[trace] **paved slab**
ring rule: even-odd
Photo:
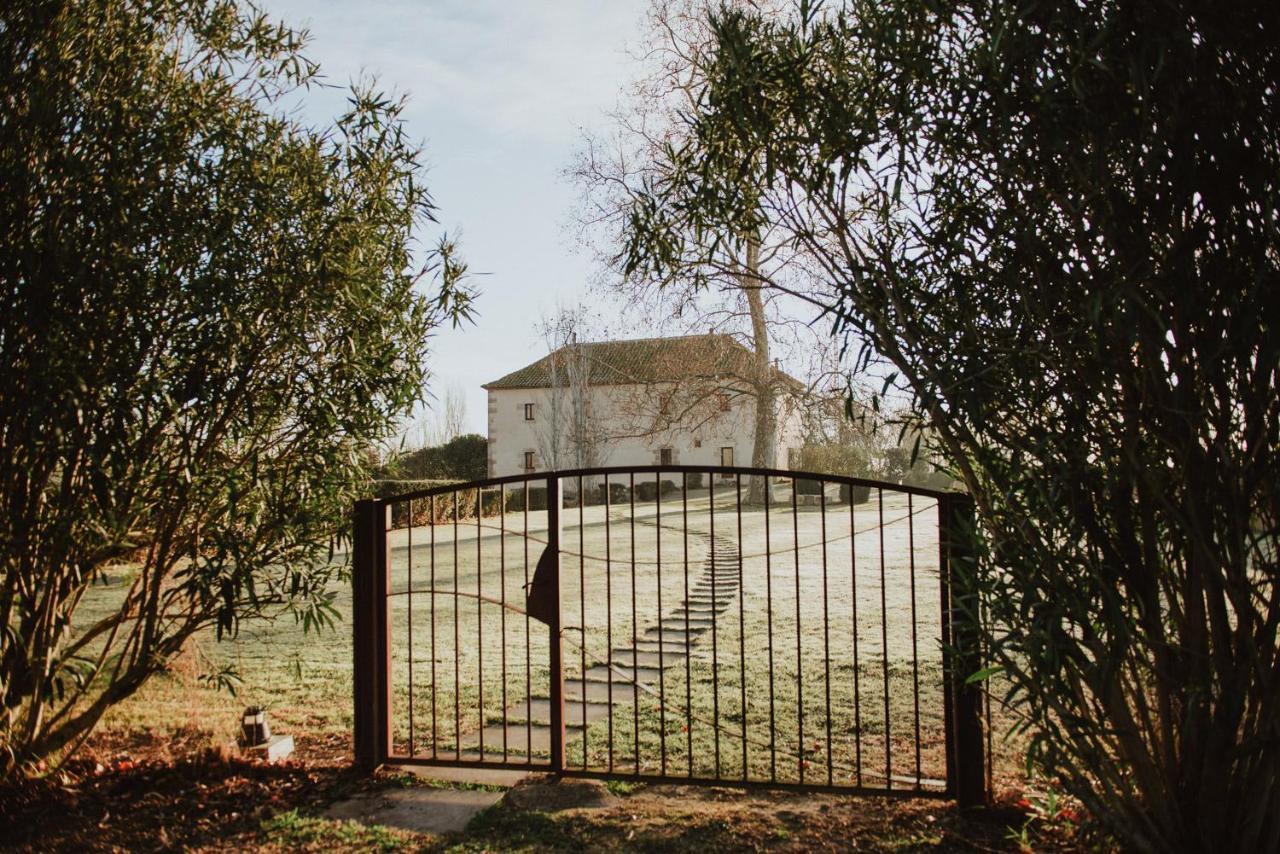
[[[610,706],[607,701],[601,702],[587,701],[585,712],[580,697],[578,701],[565,703],[565,722],[570,725],[581,725],[585,717],[587,723],[607,718]],[[536,697],[527,703],[523,702],[511,706],[506,712],[510,721],[522,721],[531,720],[537,723],[550,723],[550,699]]]
[[[566,704],[572,699],[582,699],[584,692],[588,701],[609,702],[609,686],[607,682],[589,680],[585,682],[579,679],[564,679],[564,689]],[[612,688],[614,702],[633,702],[636,691],[635,686],[624,682],[614,681]]]
[[[655,651],[638,651],[629,649],[617,649],[612,652],[613,664],[627,666],[637,664],[642,667],[656,667],[665,665],[669,666],[683,661],[686,656],[684,652],[664,649],[662,653]]]
[[[501,758],[504,748],[504,735],[506,752],[524,755],[531,752],[535,755],[549,753],[551,740],[550,726],[539,724],[528,725],[523,723],[510,723],[505,727],[497,724],[486,726],[483,731],[484,751],[488,759]],[[463,749],[477,749],[481,741],[479,733],[463,737]],[[566,738],[574,738],[580,734],[580,728],[567,724]]]
[[[652,682],[657,680],[661,671],[661,667],[650,667],[642,666],[634,668],[615,664],[612,669],[613,679],[616,684],[619,680],[626,681]],[[596,680],[607,683],[610,669],[607,665],[596,665],[587,669],[585,675],[588,680]]]
[[[325,814],[330,818],[342,820],[354,820],[367,824],[375,824],[435,835],[461,832],[474,815],[498,802],[504,796],[504,791],[482,791],[462,789],[422,787],[417,788],[389,789],[365,794],[331,805]]]

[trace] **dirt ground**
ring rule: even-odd
[[[0,848],[24,851],[163,851],[167,850],[334,851],[850,851],[956,851],[1081,850],[1080,815],[1063,806],[1056,815],[1045,815],[1042,802],[1007,789],[999,806],[964,815],[951,802],[929,799],[860,798],[697,787],[566,783],[562,793],[553,782],[522,785],[493,807],[477,815],[461,834],[437,837],[321,817],[333,801],[372,789],[433,784],[392,770],[365,777],[352,770],[345,737],[301,738],[294,760],[276,765],[245,761],[227,749],[210,748],[207,732],[179,732],[163,738],[144,735],[102,737],[94,741],[61,779],[32,782],[0,793]],[[587,807],[572,792],[585,786],[597,788]]]

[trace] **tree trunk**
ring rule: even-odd
[[[770,356],[770,346],[762,296],[762,281],[759,275],[760,246],[756,238],[752,237],[747,240],[744,272],[739,275],[740,286],[744,291],[751,321],[753,345],[755,355],[754,374],[751,380],[752,391],[755,401],[754,429],[751,465],[757,468],[775,468],[776,434],[777,430],[776,379]],[[749,500],[753,503],[763,503],[765,496],[765,478],[753,476],[749,482]]]

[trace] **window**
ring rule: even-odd
[[[734,447],[722,447],[720,450],[720,465],[723,467],[734,467]]]
[[[659,455],[659,464],[663,466],[669,466],[673,465],[673,449],[669,448],[661,448]]]
[[[524,469],[527,471],[533,471],[535,467],[535,451],[524,451],[523,458]]]
[[[729,412],[731,409],[730,398],[728,394],[721,392],[716,395],[717,401],[719,405],[719,410],[722,412]]]
[[[524,420],[529,421],[534,421],[534,403],[524,403]]]
[[[694,448],[702,448],[702,439],[695,439],[693,443]]]

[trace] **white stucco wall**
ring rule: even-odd
[[[718,405],[705,403],[669,429],[652,433],[653,415],[658,405],[654,397],[663,393],[661,388],[632,386],[596,386],[591,389],[591,410],[610,439],[603,444],[598,464],[608,466],[654,465],[660,463],[660,449],[671,447],[673,465],[720,466],[722,447],[733,447],[736,466],[750,466],[753,443],[754,400],[747,396],[729,398],[729,411],[721,412]],[[488,391],[488,461],[490,477],[524,473],[524,453],[533,450],[536,472],[550,468],[543,452],[548,443],[539,436],[548,434],[552,399],[550,389],[501,389]],[[780,406],[776,467],[788,468],[788,449],[800,448],[802,438],[800,414],[785,404]],[[524,404],[534,403],[534,421],[525,421]]]

